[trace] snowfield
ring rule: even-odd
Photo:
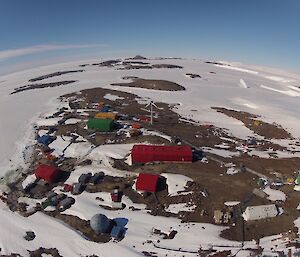
[[[84,72],[63,75],[46,79],[41,83],[47,83],[65,80],[77,80],[72,84],[58,87],[30,90],[10,95],[14,88],[31,84],[28,80],[52,72],[79,69],[78,64],[98,62],[100,60],[88,60],[41,67],[0,77],[0,114],[2,118],[0,125],[1,138],[0,153],[0,165],[1,189],[5,189],[5,183],[13,180],[25,169],[27,164],[24,160],[24,148],[35,143],[33,126],[56,125],[62,117],[44,119],[66,104],[57,101],[58,96],[80,90],[97,87],[113,89],[133,93],[145,99],[177,105],[175,111],[185,118],[191,119],[200,124],[211,124],[224,129],[236,138],[247,139],[257,135],[240,121],[213,110],[211,107],[221,107],[249,112],[260,116],[261,120],[271,123],[276,122],[289,132],[297,141],[300,136],[299,110],[300,84],[300,75],[237,64],[229,66],[208,64],[201,60],[171,60],[146,60],[152,63],[168,63],[183,66],[183,69],[117,70],[112,68],[93,66],[86,66]],[[208,250],[213,243],[219,245],[219,250],[231,249],[236,256],[249,256],[249,251],[240,249],[241,243],[220,238],[220,233],[225,227],[202,223],[183,223],[176,218],[149,215],[145,205],[133,203],[129,198],[124,197],[125,208],[117,211],[108,210],[100,206],[95,197],[102,197],[102,206],[110,206],[110,194],[105,192],[95,193],[84,192],[76,197],[76,202],[65,214],[75,215],[87,221],[95,214],[102,213],[111,218],[122,217],[128,219],[126,235],[122,241],[117,243],[111,241],[105,244],[97,243],[84,239],[81,234],[63,223],[42,213],[38,212],[26,218],[11,210],[0,200],[0,215],[2,236],[0,238],[0,254],[18,253],[24,256],[29,256],[28,250],[35,250],[40,247],[57,248],[62,256],[71,257],[98,254],[104,257],[113,256],[141,256],[142,251],[154,252],[156,256],[182,256],[182,252],[176,252],[179,248],[189,251],[185,256],[195,256],[200,247]],[[64,153],[66,157],[74,157],[80,159],[89,158],[93,163],[87,167],[77,167],[65,183],[75,183],[81,174],[88,172],[95,173],[101,171],[107,175],[125,177],[131,174],[112,168],[111,159],[123,159],[128,157],[133,144],[107,145],[96,147],[83,139],[81,142],[71,144]],[[169,80],[185,87],[186,91],[160,91],[138,88],[131,88],[109,85],[113,83],[126,82],[121,78],[125,76],[135,76],[140,78]],[[168,192],[170,196],[184,196],[187,183],[194,180],[186,176],[177,174],[164,173],[160,175],[167,178]],[[267,255],[276,244],[276,250],[284,250],[286,242],[280,236],[264,237],[261,241]],[[224,157],[239,156],[240,152],[227,150],[227,145],[215,145],[220,148],[203,147],[204,150]],[[55,148],[54,154],[61,155],[72,138],[67,136],[58,138],[49,146]],[[164,231],[176,230],[178,233],[173,240],[163,240],[151,232],[155,228]],[[286,195],[281,191],[268,188],[264,190],[271,201],[286,201]],[[194,207],[183,203],[170,205],[167,210],[172,213],[183,211],[192,211]],[[29,230],[36,232],[36,238],[30,242],[23,239],[24,233]],[[171,141],[170,136],[144,130],[145,134],[159,136]],[[23,197],[20,201],[33,206],[38,202]],[[192,79],[186,76],[187,72],[201,75],[202,79]],[[279,144],[287,147],[292,140],[273,140]],[[105,98],[115,101],[123,99],[108,93]],[[245,242],[244,249],[255,247],[255,241]],[[35,179],[33,175],[23,182],[23,188]],[[253,154],[269,158],[267,153],[253,151]],[[290,153],[277,151],[279,156],[292,157]],[[69,119],[65,124],[73,124],[81,120]],[[227,174],[235,174],[235,168],[229,168]],[[238,201],[227,202],[228,206],[237,205]],[[141,210],[135,211],[129,209],[130,205]],[[294,225],[300,226],[299,218]],[[56,188],[57,193],[62,188]]]
[[[253,132],[248,129],[239,121],[221,114],[211,109],[212,106],[219,106],[246,111],[262,116],[263,120],[269,122],[277,122],[289,131],[295,137],[300,137],[300,127],[298,123],[299,113],[299,87],[300,75],[281,72],[280,75],[272,73],[269,69],[265,69],[252,67],[248,69],[243,65],[229,66],[208,64],[200,60],[149,60],[150,63],[167,63],[180,65],[184,67],[182,70],[174,69],[130,70],[117,70],[104,67],[88,66],[84,72],[63,75],[46,79],[41,82],[46,83],[64,80],[78,80],[74,83],[64,86],[26,91],[10,95],[14,88],[29,84],[28,80],[41,75],[57,71],[71,70],[78,69],[78,65],[84,62],[74,62],[41,67],[0,77],[1,82],[0,93],[0,113],[4,120],[0,125],[0,132],[6,135],[2,140],[0,148],[0,160],[1,174],[4,175],[7,171],[15,169],[21,164],[20,154],[32,135],[32,124],[36,122],[41,125],[40,121],[36,119],[40,113],[50,111],[55,105],[57,96],[87,88],[100,87],[111,88],[136,94],[142,97],[173,104],[180,103],[176,111],[182,116],[191,118],[202,124],[212,124],[226,129],[238,138],[245,138],[253,136]],[[109,83],[124,82],[123,76],[135,76],[143,78],[162,79],[173,81],[185,87],[186,91],[169,92],[113,86]],[[191,79],[186,77],[184,73],[193,73],[201,75],[203,79]],[[100,60],[88,60],[83,63],[92,63]],[[113,96],[109,95],[105,97],[117,99]],[[55,119],[47,122],[56,123]],[[271,81],[270,77],[277,79]]]

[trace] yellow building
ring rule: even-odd
[[[254,126],[258,126],[257,127],[262,125],[262,122],[258,120],[255,120],[254,122]]]
[[[110,119],[115,120],[117,119],[117,115],[116,113],[108,112],[100,112],[96,114],[95,117],[95,118],[104,119]]]

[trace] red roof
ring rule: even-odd
[[[151,121],[150,117],[148,117],[140,115],[138,118],[140,119],[140,121],[146,122],[150,122]]]
[[[144,163],[157,161],[174,162],[192,162],[192,150],[190,146],[171,146],[149,145],[134,145],[132,149],[131,156],[132,154],[132,162],[135,163]]]
[[[38,179],[42,179],[46,181],[51,183],[54,182],[57,178],[57,177],[60,172],[60,170],[56,167],[44,164],[42,164],[35,170],[35,174]]]
[[[137,179],[136,184],[136,190],[141,191],[152,192],[156,192],[157,188],[158,180],[159,180],[159,176],[157,175],[144,173],[140,173]]]

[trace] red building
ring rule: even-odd
[[[157,190],[158,183],[159,179],[159,175],[150,174],[144,173],[140,173],[137,179],[136,184],[136,190],[140,191],[151,192],[156,192]]]
[[[35,169],[35,174],[38,179],[42,179],[50,183],[51,183],[55,182],[58,177],[60,170],[56,167],[44,164],[40,164],[36,170]]]
[[[141,124],[137,123],[133,123],[132,126],[133,129],[141,129],[142,125],[141,127]]]
[[[132,162],[135,163],[144,163],[157,161],[168,162],[192,162],[192,150],[190,146],[171,146],[149,145],[134,145],[132,149],[131,156],[132,154]]]
[[[150,122],[151,118],[150,120],[150,117],[148,117],[140,115],[139,117],[138,117],[140,121],[145,122]]]

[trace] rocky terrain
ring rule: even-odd
[[[18,162],[25,165],[15,167],[14,177],[3,176],[2,180],[6,185],[6,189],[2,191],[0,216],[3,222],[3,229],[12,236],[0,239],[1,256],[42,256],[46,254],[53,256],[109,256],[123,251],[126,256],[228,256],[248,256],[261,253],[273,256],[281,256],[289,251],[297,252],[299,245],[299,214],[298,177],[300,162],[300,132],[294,111],[297,104],[296,80],[275,83],[272,76],[263,72],[213,61],[199,62],[177,59],[137,57],[71,65],[60,71],[37,70],[34,74],[23,74],[17,81],[30,81],[27,86],[16,88],[14,78],[9,76],[0,80],[6,85],[8,97],[14,97],[14,106],[22,102],[24,110],[41,109],[47,98],[42,98],[47,93],[56,99],[47,111],[40,113],[30,125],[31,135],[23,142]],[[132,163],[132,147],[137,144],[144,144],[192,147],[193,162],[155,162],[140,164]],[[96,213],[105,215],[126,232],[117,238],[107,233],[96,233],[90,223]],[[139,192],[136,182],[140,173],[158,175],[161,183],[155,192]],[[250,220],[245,217],[247,207],[276,205],[278,212],[275,216]],[[103,112],[112,117],[114,126],[110,131],[102,132],[89,127],[88,121]],[[61,176],[57,181],[48,182],[35,176],[39,165],[48,165],[60,168]],[[122,192],[121,205],[115,206],[111,194],[114,189]],[[51,138],[51,142],[41,143],[38,139],[43,136]],[[16,247],[12,242],[12,238],[20,238]],[[85,67],[85,71],[76,71],[75,66]],[[98,183],[90,179],[98,174]],[[65,81],[55,81],[56,76],[62,77]],[[62,205],[64,199],[69,199],[68,205]],[[42,79],[42,84],[30,83]],[[65,86],[72,81],[74,88]],[[151,114],[150,103],[155,103]],[[260,79],[264,86],[256,85]],[[142,68],[125,68],[129,65]],[[19,126],[21,133],[25,133],[23,128]],[[76,190],[78,184],[83,187]],[[74,239],[78,243],[73,247]],[[36,108],[29,108],[30,104]]]

